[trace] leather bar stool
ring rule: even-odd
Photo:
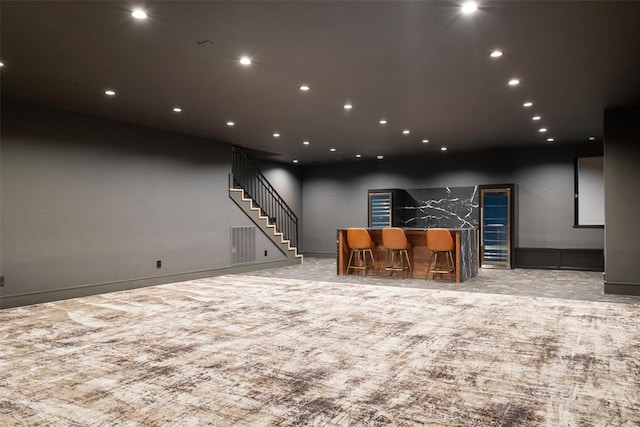
[[[363,270],[366,276],[368,267],[367,260],[367,254],[370,254],[371,263],[371,267],[375,269],[375,261],[372,250],[375,246],[367,230],[363,228],[347,228],[347,243],[350,249],[350,255],[346,273],[349,274],[350,269]],[[355,253],[358,263],[353,266],[352,262],[354,258]]]
[[[405,233],[401,228],[393,227],[387,227],[382,230],[382,237],[384,249],[387,249],[387,256],[385,262],[385,270],[390,272],[391,276],[395,272],[402,272],[404,277],[405,272],[413,273],[408,251],[411,247],[411,245],[407,240]],[[395,262],[396,254],[398,257],[398,263]]]
[[[432,254],[427,267],[427,273],[425,279],[428,279],[430,271],[434,273],[434,280],[435,278],[435,274],[442,274],[455,272],[455,263],[453,257],[453,252],[455,249],[455,243],[449,230],[440,228],[430,228],[426,230],[426,245],[427,249]],[[446,263],[446,267],[442,266],[438,269],[438,254],[445,253]],[[433,265],[434,270],[431,269]]]

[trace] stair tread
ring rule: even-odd
[[[253,200],[249,197],[245,197],[245,193],[243,189],[234,188],[230,188],[229,191],[236,193],[241,193],[241,200],[244,202],[249,203],[249,209],[252,211],[259,211],[258,219],[262,220],[266,220],[266,225],[265,227],[273,230],[273,237],[280,237],[280,245],[287,245],[287,251],[292,254],[295,259],[303,260],[303,255],[298,253],[297,247],[291,245],[291,241],[284,239],[284,233],[277,231],[277,225],[269,222],[269,217],[261,214],[262,211],[261,208],[253,206]]]

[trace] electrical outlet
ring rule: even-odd
[[[157,260],[156,263],[156,268],[159,269],[162,267],[162,262],[161,260]]]
[[[0,287],[4,287],[5,282],[4,277],[5,276],[0,276]]]

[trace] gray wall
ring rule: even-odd
[[[640,228],[637,223],[640,216],[640,108],[609,110],[605,112],[604,176],[605,180],[605,292],[609,293],[640,294]]]
[[[230,171],[230,150],[227,144],[82,115],[3,100],[0,203],[1,270],[8,284],[0,290],[0,297],[96,284],[132,281],[230,267],[230,227],[252,225],[227,196],[227,176]],[[263,160],[258,161],[268,179],[300,217],[301,250],[308,254],[335,254],[336,228],[367,225],[367,190],[378,188],[421,188],[516,183],[516,245],[523,247],[558,248],[604,248],[603,229],[573,229],[573,161],[576,156],[602,155],[602,147],[592,143],[582,143],[466,153],[432,153],[424,156],[301,167]],[[260,262],[278,259],[274,245],[260,237],[258,255],[268,248],[269,256]],[[155,269],[155,260],[163,259],[163,269]]]
[[[231,151],[227,144],[46,108],[4,100],[2,107],[1,205],[2,209],[2,269],[6,282],[1,295],[5,298],[25,294],[214,270],[230,266],[230,227],[254,225],[228,197],[228,179]],[[264,235],[258,233],[258,262],[285,258]],[[162,269],[156,269],[156,260],[162,260]],[[266,248],[269,256],[262,256]]]
[[[303,202],[301,168],[296,166],[268,160],[255,157],[254,158],[260,169],[270,183],[293,211],[298,218],[299,234],[299,246],[302,247]],[[249,154],[257,157],[258,154],[254,152]]]
[[[305,167],[303,178],[304,243],[302,248],[305,253],[334,254],[336,250],[336,229],[354,226],[367,226],[367,190],[379,188],[423,188],[516,183],[516,245],[522,247],[551,248],[603,248],[603,229],[574,229],[574,157],[602,154],[602,145],[586,142],[580,144],[560,145],[543,145],[531,148],[492,150],[463,153],[433,153],[409,158],[376,160],[329,165],[314,165]]]

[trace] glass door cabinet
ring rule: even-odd
[[[480,193],[481,229],[481,267],[495,266],[508,268],[512,268],[512,198],[513,186],[498,188],[481,188]]]

